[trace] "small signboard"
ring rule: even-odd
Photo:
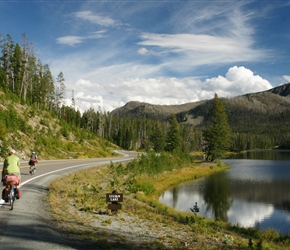
[[[106,196],[106,202],[123,202],[123,194],[119,194],[115,193],[115,194],[113,193],[109,194],[111,193],[107,193]]]
[[[116,214],[118,210],[120,210],[122,207],[122,205],[118,203],[121,202],[123,202],[123,194],[119,193],[116,190],[111,193],[107,193],[106,196],[106,202],[112,204],[108,204],[108,209],[114,214]]]

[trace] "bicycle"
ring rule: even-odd
[[[14,203],[16,199],[19,199],[19,195],[18,191],[16,187],[18,185],[19,181],[18,177],[15,175],[5,175],[4,180],[4,186],[5,184],[7,188],[8,186],[8,192],[7,199],[4,201],[8,202],[10,207],[11,207],[10,210],[13,210],[14,206]]]
[[[34,175],[36,171],[35,163],[33,163],[30,165],[30,169],[29,173],[32,175]]]
[[[31,160],[29,161],[30,169],[29,173],[32,175],[34,175],[36,171],[36,168],[35,163],[39,161],[35,161]]]
[[[16,187],[15,185],[11,185],[10,188],[8,195],[8,201],[10,206],[11,206],[10,210],[13,210],[14,203],[16,199]]]

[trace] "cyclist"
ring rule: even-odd
[[[20,183],[21,178],[20,165],[20,159],[14,154],[16,153],[15,150],[11,149],[10,152],[9,156],[4,160],[2,174],[2,181],[4,182],[4,179],[5,175],[11,174],[16,176],[18,177],[18,181],[17,190],[18,197],[20,197],[19,185]],[[2,193],[2,199],[7,200],[8,191],[9,189],[9,185],[8,187],[7,184]],[[4,183],[2,184],[4,185]]]
[[[35,152],[33,151],[31,154],[29,162],[30,168],[31,171],[31,167],[34,165],[35,170],[36,168],[35,163],[39,161],[37,161],[37,156]]]

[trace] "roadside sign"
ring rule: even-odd
[[[123,194],[119,194],[113,193],[109,194],[111,193],[107,193],[106,196],[106,202],[123,202]]]
[[[113,214],[117,214],[118,210],[120,210],[122,207],[122,205],[118,203],[121,202],[123,202],[123,194],[119,193],[115,190],[111,193],[107,193],[106,196],[106,202],[111,204],[108,204],[108,208]]]

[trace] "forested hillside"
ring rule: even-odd
[[[232,150],[261,149],[277,147],[290,148],[290,83],[269,90],[257,93],[250,93],[245,95],[232,98],[220,98],[225,106],[229,122],[233,132],[233,141]],[[133,117],[138,120],[142,120],[146,119],[165,122],[169,120],[172,114],[176,115],[180,125],[185,130],[193,132],[193,133],[184,137],[184,140],[194,137],[195,142],[193,148],[198,149],[202,149],[202,140],[200,132],[210,123],[212,117],[213,103],[213,99],[210,100],[180,105],[154,105],[145,103],[131,102],[122,107],[112,111],[112,116],[126,119]]]

